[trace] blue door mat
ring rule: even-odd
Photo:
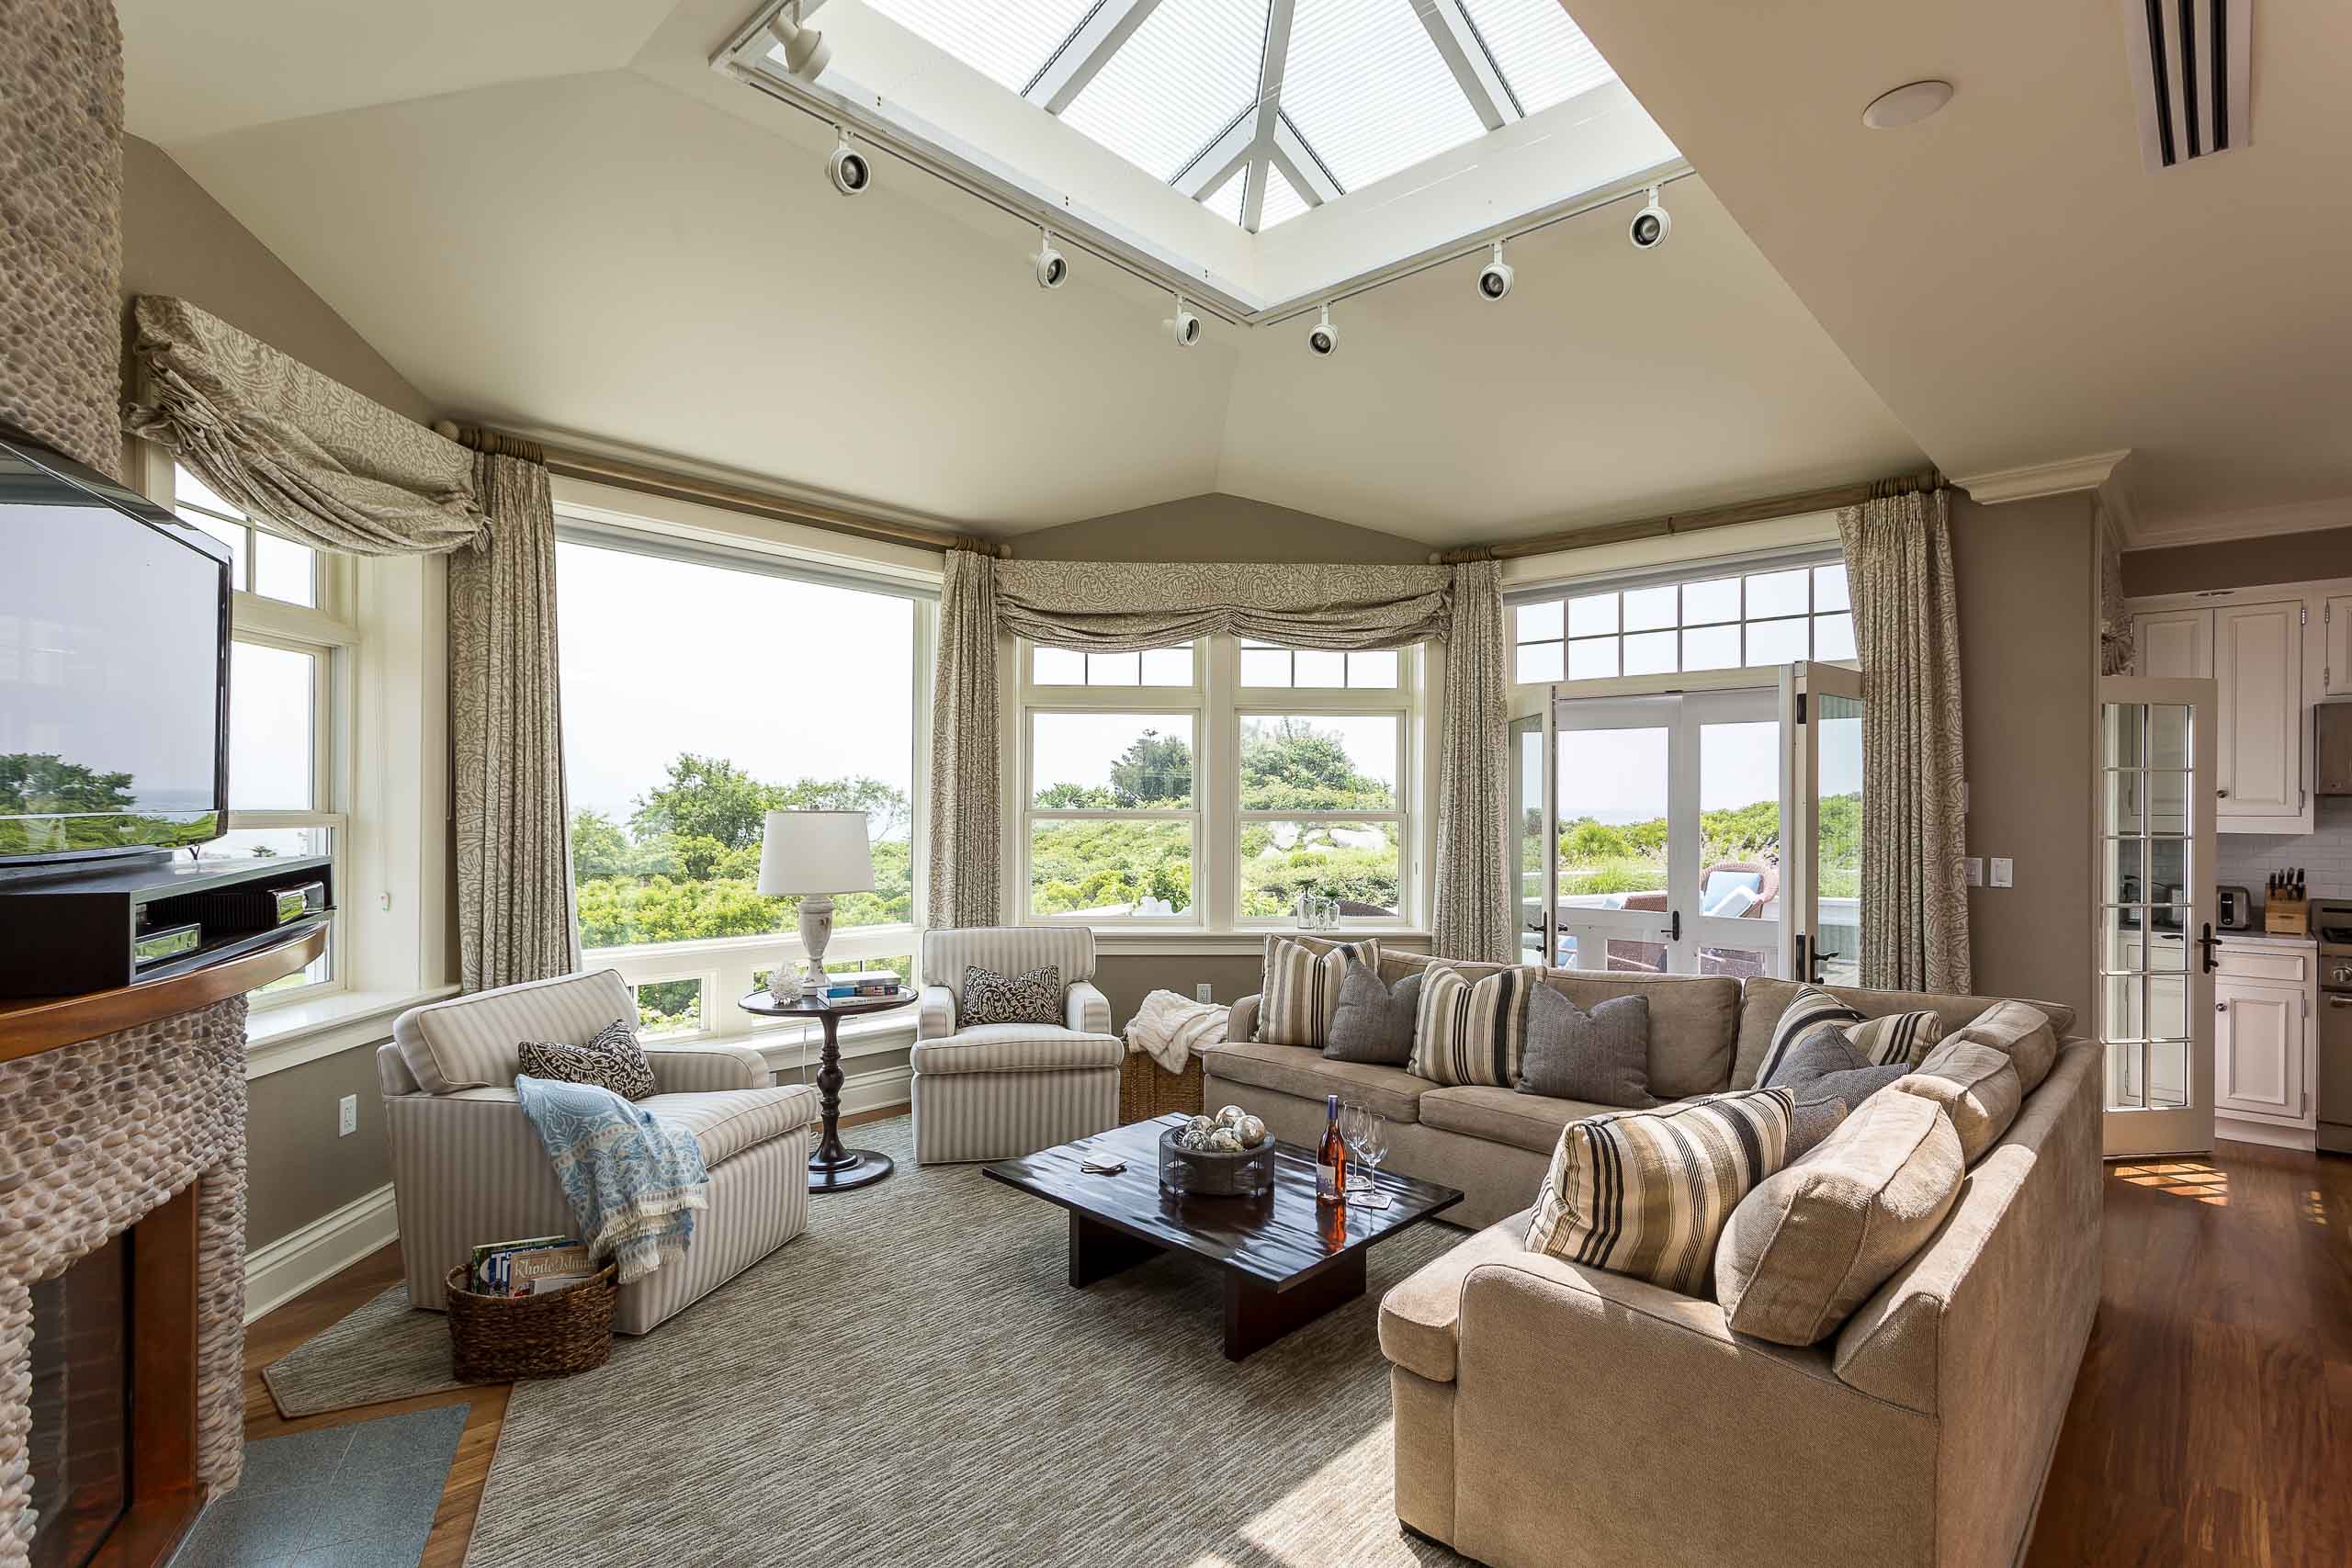
[[[173,1558],[169,1568],[416,1568],[426,1544],[469,1407],[458,1404],[244,1444],[243,1478],[236,1489],[207,1506]]]

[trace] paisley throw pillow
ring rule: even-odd
[[[650,1061],[626,1021],[616,1021],[586,1045],[522,1041],[518,1047],[521,1075],[563,1082],[603,1087],[632,1101],[650,1097],[658,1091]]]
[[[1062,1023],[1063,990],[1058,965],[1032,970],[1017,976],[1007,976],[979,966],[967,965],[957,1014],[958,1027],[999,1023],[1057,1024]]]

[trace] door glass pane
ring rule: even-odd
[[[2128,834],[2140,832],[2145,821],[2148,789],[2147,775],[2137,769],[2107,769],[2104,773],[2104,813],[2105,831],[2110,834]]]
[[[2139,903],[2145,901],[2144,840],[2140,837],[2109,837],[2104,843],[2104,874],[2102,897],[2107,902]]]
[[[1777,920],[1781,852],[1780,728],[1776,720],[1705,724],[1699,728],[1702,848],[1693,906],[1701,916],[1761,921]],[[1758,924],[1759,942],[1773,927]]]
[[[1514,755],[1511,800],[1515,837],[1513,872],[1519,933],[1518,953],[1521,963],[1540,965],[1545,962],[1543,951],[1544,862],[1543,792],[1544,735],[1540,719],[1523,718],[1511,723]]]
[[[2143,778],[2147,829],[2154,833],[2184,834],[2188,831],[2188,775],[2185,773],[2152,772],[2135,776]]]
[[[2109,767],[2137,767],[2142,765],[2142,707],[2138,705],[2119,704],[2106,705],[2102,725],[2103,765]]]
[[[1612,972],[1644,974],[1663,974],[1666,969],[1667,948],[1662,944],[1639,941],[1611,939],[1607,942],[1605,969]]]
[[[1712,976],[1725,976],[1743,979],[1771,975],[1775,968],[1775,953],[1760,950],[1708,946],[1699,948],[1699,974]]]
[[[2104,763],[2100,882],[2102,902],[2100,1025],[2106,1067],[2105,1103],[2109,1111],[2181,1110],[2195,1100],[2190,1077],[2191,894],[2198,874],[2187,832],[2192,715],[2177,705],[2109,704],[2101,711],[2100,741]]]
[[[1817,838],[1815,847],[1818,974],[1827,985],[1859,985],[1863,909],[1861,886],[1865,809],[1862,766],[1862,703],[1838,694],[1821,693],[1818,704]]]
[[[2168,705],[2153,705],[2146,711],[2144,741],[2146,756],[2145,766],[2156,769],[2185,769],[2188,767],[2189,711],[2186,706]]]
[[[1559,736],[1558,825],[1559,897],[1564,910],[1577,908],[1651,910],[1663,916],[1668,907],[1667,829],[1669,729],[1659,728],[1567,730]]]

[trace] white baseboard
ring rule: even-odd
[[[311,1287],[398,1238],[393,1187],[389,1183],[247,1254],[245,1261],[245,1323],[249,1324]]]

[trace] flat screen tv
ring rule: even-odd
[[[227,812],[231,582],[228,547],[131,491],[52,451],[0,428],[0,868],[143,852],[203,842],[225,831]]]

